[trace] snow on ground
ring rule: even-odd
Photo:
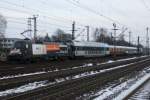
[[[138,57],[132,57],[132,58],[120,59],[116,61],[123,61],[127,60],[136,59]]]
[[[123,100],[124,99],[131,93],[136,89],[147,80],[150,79],[150,73],[148,74],[143,77],[133,85],[127,90],[126,90],[121,93],[120,94],[119,96],[114,99],[115,100]]]
[[[16,75],[6,76],[0,77],[0,80],[4,79],[13,78],[25,76],[34,75],[41,74],[49,72],[61,71],[60,70],[56,68],[55,70],[51,71],[43,71],[32,73],[24,74],[20,74]],[[113,63],[113,62],[126,60],[138,58],[136,57],[131,57],[133,58],[129,58],[117,60],[116,61],[110,60],[104,63],[98,63],[97,65],[105,64],[109,63]],[[74,69],[82,67],[92,67],[93,65],[93,63],[89,63],[85,64],[81,66],[70,68],[64,69],[60,69],[63,70]],[[144,57],[146,56],[142,56],[140,57]]]
[[[108,71],[113,70],[120,68],[122,68],[128,66],[132,64],[133,64],[135,63],[131,63],[129,64],[123,65],[111,68],[107,69],[105,69],[97,71],[92,71],[79,74],[72,77],[72,79],[80,78],[86,76],[90,76],[91,75],[103,73]]]
[[[137,88],[137,86],[138,86],[142,83],[147,79],[150,78],[150,69],[145,69],[147,70],[142,71],[139,75],[124,82],[114,87],[113,85],[106,88],[98,92],[93,96],[97,97],[93,99],[96,100],[100,100],[109,99],[107,100],[111,99],[118,100],[123,100],[124,97],[129,93],[133,91],[133,89]]]
[[[138,58],[137,57],[133,57],[131,58],[121,59],[117,60],[113,61],[115,60],[108,60],[107,62],[101,63],[96,64],[98,65],[110,63],[121,61],[129,60],[134,59]]]
[[[0,80],[4,79],[13,78],[27,76],[41,74],[51,72],[61,71],[56,68],[55,70],[51,71],[43,71],[32,73],[24,74],[20,74],[16,75],[6,76],[0,77]],[[65,69],[60,69],[62,70],[75,69],[75,68],[84,67],[88,66],[89,67],[94,65],[91,63],[86,63],[88,64],[84,64],[83,66],[76,67]]]
[[[79,78],[86,76],[88,76],[104,72],[115,69],[122,67],[124,67],[128,65],[130,64],[128,64],[126,65],[120,66],[112,68],[102,70],[96,71],[86,72],[78,75],[72,76],[71,76],[64,78],[55,79],[55,81],[53,82],[49,82],[48,84],[44,84],[47,82],[45,81],[30,83],[26,85],[21,86],[17,88],[11,89],[5,91],[1,91],[0,94],[0,96],[4,96],[9,94],[18,93],[19,93],[27,91],[38,88],[44,86],[51,85],[53,84],[62,82],[67,80]],[[102,97],[100,98],[105,97],[109,95],[114,91],[118,90],[123,87],[126,86],[127,83],[123,83],[122,85],[121,83],[121,86],[115,88],[112,92],[112,89],[111,92],[107,90],[109,90],[109,88],[103,92],[107,93],[108,94],[103,94],[103,96],[100,96]],[[39,73],[34,73],[35,74],[44,73],[46,72],[37,72]],[[104,93],[102,92],[104,91],[100,92],[100,94]],[[28,75],[31,75],[31,74],[28,74]],[[27,74],[23,74],[26,75],[27,75]],[[32,72],[32,74],[32,76],[33,74]]]
[[[144,56],[134,57],[122,59],[116,60],[117,61],[121,61],[134,59],[139,58],[143,58],[148,56],[146,55]]]
[[[128,100],[150,100],[150,80],[147,82],[141,87],[140,88],[135,94],[131,96]]]
[[[111,63],[115,61],[112,60],[108,60],[110,61],[107,61],[107,63]]]
[[[50,83],[46,84],[47,81],[43,81],[31,83],[21,86],[17,88],[11,89],[4,91],[0,91],[0,96],[5,96],[7,95],[16,93],[20,93],[31,90],[44,86],[51,85],[53,84],[62,82],[67,80],[74,79],[90,75],[94,75],[95,74],[104,72],[115,69],[127,66],[128,65],[130,64],[128,64],[126,65],[119,66],[112,68],[107,69],[96,71],[86,72],[81,74],[70,77],[71,76],[64,78],[55,79],[55,82],[48,82]],[[120,89],[127,85],[128,82],[124,82],[126,83],[122,83],[119,87],[117,87],[113,90],[110,86],[110,89],[108,87],[106,90],[102,91],[99,92],[98,95],[103,94],[100,97],[102,98],[98,99],[95,100],[101,100],[99,99],[104,98],[113,93],[113,91],[115,91]],[[24,76],[33,75],[45,73],[47,72],[35,72],[37,73],[22,74],[14,76],[1,77],[0,79],[12,78]],[[87,64],[85,65],[87,66],[93,66],[93,64],[91,63]],[[59,71],[57,70],[59,69],[55,70],[55,71]],[[132,80],[127,80],[130,81]],[[132,62],[131,64],[133,64]],[[64,70],[66,70],[65,68]],[[111,89],[111,91],[109,90]]]
[[[13,76],[6,76],[0,77],[0,80],[4,79],[13,78],[26,76],[33,75],[41,74],[50,72],[54,72],[64,70],[73,69],[80,68],[78,67],[74,67],[72,68],[64,69],[58,70],[58,69],[51,71],[46,71],[48,72],[44,71],[38,72],[25,74],[11,75]],[[87,67],[88,66],[89,67],[94,65],[91,63],[87,63],[89,64],[85,64],[82,66],[79,67]]]
[[[0,96],[5,96],[16,93],[20,93],[34,89],[45,86],[47,82],[48,81],[41,81],[39,82],[30,83],[26,85],[24,85],[22,86],[17,88],[11,89],[4,91],[0,91]]]
[[[4,79],[13,78],[25,76],[34,75],[45,73],[47,72],[43,71],[42,72],[38,72],[25,74],[22,74],[9,76],[0,77],[0,80]]]
[[[103,70],[97,71],[86,72],[78,75],[65,77],[66,78],[61,78],[55,79],[55,81],[54,82],[50,82],[47,84],[45,84],[45,81],[38,82],[30,83],[26,85],[24,85],[20,87],[12,89],[6,90],[7,91],[2,91],[0,92],[0,96],[4,96],[9,94],[18,93],[24,92],[27,91],[40,87],[54,84],[62,82],[68,80],[80,78],[86,76],[88,76],[104,72],[115,69],[116,68],[124,67],[128,65],[122,65],[124,66],[120,66],[113,68]],[[41,72],[37,73],[34,73],[35,74],[39,74]],[[33,75],[33,73],[31,74]]]
[[[84,65],[82,66],[84,67],[93,66],[93,63],[89,63]]]

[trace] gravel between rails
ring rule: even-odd
[[[133,57],[138,57],[137,55],[133,55],[131,56],[120,56],[115,58],[111,57],[107,57],[93,58],[80,59],[70,60],[66,60],[50,61],[40,61],[36,63],[26,64],[13,64],[1,63],[0,61],[0,75],[1,77],[4,76],[20,74],[28,73],[32,73],[42,71],[52,71],[57,69],[59,69],[57,70],[70,68],[78,66],[82,66],[89,63],[93,63],[93,64],[105,62],[110,60],[114,60],[126,58]]]
[[[107,63],[99,65],[92,66],[80,67],[75,68],[71,69],[60,70],[58,71],[51,72],[47,72],[39,74],[36,74],[18,77],[11,78],[1,79],[0,82],[0,88],[1,86],[0,90],[3,90],[15,87],[28,83],[37,81],[48,80],[55,80],[57,78],[63,78],[69,76],[77,75],[83,73],[93,71],[97,71],[105,69],[107,69],[122,65],[132,63],[139,61],[143,59],[147,59],[149,57],[140,57],[138,58],[125,60],[113,62],[111,63]]]
[[[73,98],[75,98],[77,95],[89,90],[97,86],[99,86],[106,83],[107,82],[123,76],[129,73],[130,73],[135,70],[144,68],[145,67],[150,64],[150,59],[145,59],[132,64],[127,65],[123,67],[119,67],[111,70],[108,70],[105,72],[100,73],[83,77],[66,81],[56,84],[40,88],[23,93],[19,94],[6,98],[4,99],[11,100],[16,100],[20,99],[27,100],[32,100],[34,99],[39,100],[37,99],[44,100],[48,100],[63,99],[67,100]],[[3,100],[3,98],[1,99]]]

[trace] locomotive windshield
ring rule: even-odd
[[[19,49],[23,49],[27,48],[27,45],[25,41],[16,41],[14,45],[14,48]]]
[[[18,42],[16,42],[14,46],[14,48],[18,48],[17,49],[21,48],[22,44],[21,46],[22,43]]]

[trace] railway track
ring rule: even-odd
[[[116,66],[118,66],[126,64],[133,63],[139,61],[143,59],[147,59],[149,57],[138,57],[140,58],[131,59],[123,60],[110,63],[104,63],[100,65],[91,66],[81,67],[72,68],[56,71],[49,72],[37,73],[36,75],[36,73],[29,75],[24,75],[16,77],[10,78],[8,78],[0,79],[0,88],[1,86],[0,90],[8,89],[14,87],[22,85],[28,83],[37,81],[48,80],[53,80],[53,81],[57,78],[64,78],[68,76],[72,76],[80,74],[87,72],[96,71],[112,68]]]
[[[42,61],[42,62],[40,61],[36,63],[30,64],[9,64],[3,63],[1,64],[0,62],[0,75],[1,77],[4,76],[20,74],[28,73],[32,73],[42,71],[50,71],[58,69],[58,70],[63,69],[71,68],[77,66],[83,66],[84,64],[93,63],[93,64],[105,62],[109,60],[114,60],[126,58],[133,57],[138,57],[136,56],[119,56],[121,57],[116,57],[115,59],[112,57],[95,58],[90,59],[92,58],[83,59],[77,60],[79,59],[74,60],[54,61]]]
[[[150,80],[149,78],[148,82],[145,83],[135,94],[131,96],[128,100],[134,100],[132,99],[136,100],[140,100],[138,99],[144,100],[142,99],[146,100],[150,100],[150,89],[149,91],[150,87]]]
[[[126,100],[150,100],[150,89],[149,91],[150,87],[150,73],[148,74],[140,80],[134,85],[128,89],[128,90],[124,92],[119,96],[115,99],[117,100],[121,100],[119,99]]]
[[[143,61],[143,57],[142,59],[138,59],[136,62],[125,65],[120,66],[116,67],[110,68],[104,71],[100,71],[99,73],[93,74],[78,78],[69,80],[55,84],[43,87],[34,90],[28,91],[20,94],[12,95],[14,96],[3,97],[0,99],[4,100],[2,99],[12,100],[23,99],[34,100],[32,99],[48,100],[52,100],[57,98],[58,99],[69,99],[74,98],[78,95],[83,93],[96,87],[104,84],[109,81],[116,79],[125,75],[132,72],[132,71],[141,69],[149,65],[150,64],[150,60],[149,58],[145,58]],[[112,65],[111,63],[110,65]]]

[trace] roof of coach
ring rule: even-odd
[[[132,47],[122,46],[115,46],[116,48],[129,49],[138,49],[136,47]],[[109,45],[110,48],[114,48],[114,45]]]
[[[73,41],[74,46],[81,46],[94,47],[108,47],[108,44],[104,43],[96,42],[90,42],[82,41],[84,42],[78,41]]]

